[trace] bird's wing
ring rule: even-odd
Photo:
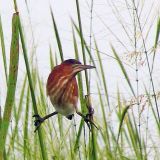
[[[47,96],[50,95],[51,91],[55,86],[56,84],[59,80],[61,76],[61,72],[58,70],[60,70],[60,66],[59,65],[57,66],[53,69],[49,75],[47,82],[46,88]]]
[[[74,77],[70,80],[69,80],[63,93],[61,97],[61,101],[64,103],[71,103],[75,106],[77,106],[78,98],[78,87],[77,82],[75,77]]]

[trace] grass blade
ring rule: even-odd
[[[84,45],[84,41],[82,27],[81,18],[79,5],[79,1],[77,0],[76,1],[77,12],[78,18],[79,28],[80,34],[81,46],[82,50],[83,60],[84,64],[86,64],[86,58]],[[87,94],[89,94],[89,90],[90,90],[89,86],[91,86],[87,83],[89,82],[87,71],[86,69],[85,72],[85,78],[86,82]]]
[[[134,95],[135,98],[136,96],[134,92],[133,88],[128,75],[125,69],[125,68],[122,63],[118,55],[113,46],[111,46],[111,48],[114,54],[116,59],[117,59],[118,63],[119,64],[122,71],[129,86],[131,90],[133,95]]]
[[[105,140],[107,151],[110,147],[110,139],[108,129],[108,125],[106,119],[106,115],[104,107],[106,107],[104,105],[103,98],[100,92],[99,86],[97,84],[99,98],[100,102],[101,109],[102,111],[103,120],[105,131],[104,140],[105,138]],[[108,150],[107,152],[109,152]]]
[[[82,75],[80,74],[78,74],[78,80],[79,92],[80,100],[81,108],[82,112],[86,112],[86,107],[84,107],[85,105],[83,91]],[[79,147],[78,148],[79,144],[80,138],[82,131],[82,129],[84,122],[82,119],[81,121],[78,132],[76,138],[74,148],[75,153]],[[78,61],[79,59],[79,55],[77,43],[74,31],[72,28],[73,38],[73,42],[75,54],[75,57]]]
[[[3,159],[3,153],[5,146],[9,124],[11,116],[12,109],[14,102],[15,93],[16,89],[17,77],[18,73],[19,57],[19,32],[18,27],[19,25],[18,16],[19,18],[18,13],[14,13],[12,19],[12,36],[10,52],[10,60],[9,77],[8,84],[7,95],[6,99],[5,106],[2,123],[1,125],[0,132],[2,138],[0,138],[0,159]]]
[[[15,138],[18,134],[18,125],[20,121],[20,118],[23,110],[22,106],[23,108],[23,103],[25,91],[26,83],[27,76],[25,76],[22,87],[22,90],[21,90],[19,103],[17,107],[18,108],[17,113],[16,115],[15,113],[15,126],[13,130],[12,129],[12,133],[9,147],[7,155],[8,153],[8,155],[10,154],[10,150],[14,148]]]
[[[160,16],[158,19],[157,25],[156,36],[154,45],[154,49],[153,56],[152,65],[151,72],[153,72],[154,63],[155,57],[156,52],[159,38],[160,32]]]
[[[8,78],[7,71],[7,65],[6,56],[5,45],[4,40],[3,29],[2,25],[1,16],[0,17],[0,36],[1,42],[2,54],[4,67],[6,79],[6,84],[7,82],[7,76]]]
[[[55,20],[53,12],[51,8],[50,7],[50,11],[52,19],[54,29],[56,37],[58,47],[60,55],[61,61],[64,61],[63,53],[62,46],[60,38],[58,31],[58,30]]]
[[[110,110],[110,105],[108,91],[107,83],[106,78],[104,72],[103,66],[100,54],[98,50],[98,47],[95,39],[95,43],[96,51],[99,63],[101,74],[104,88],[106,100],[109,108],[109,112]]]
[[[37,105],[37,104],[34,92],[32,80],[30,70],[28,59],[26,45],[25,47],[25,42],[23,33],[20,19],[19,17],[19,29],[20,35],[22,46],[24,58],[27,72],[28,79],[30,88],[30,91],[32,99],[33,107],[35,115],[36,114],[38,114]],[[39,128],[38,131],[40,146],[43,159],[44,160],[48,159],[47,156],[46,148],[44,140],[45,140],[44,136],[43,136],[41,128]]]
[[[51,71],[55,65],[54,63],[52,51],[51,46],[50,47],[50,53],[49,51],[50,57],[50,65]]]
[[[28,145],[29,142],[28,135],[29,132],[28,131],[29,125],[28,127],[29,115],[28,117],[29,113],[29,108],[30,96],[29,85],[27,91],[26,107],[25,113],[24,124],[24,143],[23,141],[24,145],[24,149],[23,153],[24,155],[24,159],[28,159],[30,156],[30,152],[28,151],[31,151],[27,148],[29,148]]]
[[[125,116],[126,115],[128,110],[130,107],[130,105],[127,106],[123,109],[120,122],[118,131],[117,144],[118,144],[119,139],[121,131],[122,126]]]

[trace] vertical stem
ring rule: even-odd
[[[91,123],[91,138],[92,142],[91,145],[92,143],[90,155],[90,159],[95,160],[97,160],[97,157],[96,144],[97,146],[96,142],[95,133],[95,129],[93,125]],[[91,99],[90,95],[87,95],[85,96],[88,110],[89,115],[89,119],[93,122],[93,117],[94,111],[92,107],[91,100]]]
[[[1,103],[0,105],[0,129],[1,127],[2,118],[1,115],[2,111],[1,110]]]
[[[76,128],[76,124],[75,117],[73,117],[74,121],[74,130],[75,128],[76,138],[78,135]],[[81,156],[79,144],[77,146],[78,150],[79,160],[81,160]]]
[[[84,41],[82,28],[81,19],[80,13],[79,2],[80,1],[76,0],[76,4],[77,10],[78,19],[80,34],[81,43],[83,58],[84,64],[86,64],[86,59],[84,45]],[[87,94],[89,94],[89,90],[90,90],[88,83],[88,77],[87,70],[85,70],[86,85],[87,89]]]
[[[26,46],[25,45],[24,37],[21,24],[20,18],[18,15],[18,24],[19,32],[21,40],[23,52],[25,62],[27,73],[29,84],[30,90],[33,106],[33,108],[36,115],[38,113],[36,99],[35,97],[33,85],[31,75],[28,59]],[[39,130],[38,128],[38,133],[40,145],[41,151],[42,156],[43,160],[47,160],[48,158],[47,159],[47,154],[44,141],[44,136],[43,136],[41,128]],[[16,12],[18,12],[18,8],[17,5],[16,0],[14,0],[14,4]]]
[[[137,46],[137,35],[136,37],[137,29],[137,25],[136,16],[135,9],[133,9],[134,26],[134,51],[136,55],[136,98],[138,109],[138,131],[139,135],[140,147],[140,151],[142,154],[141,141],[141,126],[140,121],[141,123],[140,113],[140,109],[139,94],[139,82],[138,67],[138,61]]]
[[[19,29],[20,35],[22,46],[24,58],[27,72],[28,79],[29,83],[30,91],[32,99],[33,107],[35,114],[38,114],[37,105],[35,96],[32,82],[30,70],[28,59],[27,52],[27,50],[25,46],[24,38],[21,25],[20,20],[19,18]],[[47,156],[47,154],[44,141],[44,136],[43,136],[41,128],[39,128],[38,131],[40,146],[43,159],[44,160],[48,159]]]
[[[140,21],[138,14],[138,12],[135,4],[135,0],[133,0],[134,9],[136,14],[139,27],[142,37],[143,46],[144,48],[144,52],[146,57],[148,69],[150,77],[150,79],[152,87],[153,95],[155,102],[157,114],[159,122],[160,124],[160,117],[158,105],[157,101],[157,97],[156,96],[154,84],[152,76],[151,68],[150,67],[148,55],[146,47],[144,38],[142,33],[142,29]]]
[[[3,29],[2,25],[1,16],[0,17],[0,33],[1,45],[2,51],[3,61],[5,73],[6,81],[7,84],[8,75],[7,72],[7,67],[6,54],[5,45],[4,40]]]
[[[92,28],[93,14],[93,0],[91,0],[90,14],[90,30],[89,41],[89,45],[90,55],[92,55]],[[91,78],[90,73],[91,75],[91,71],[89,69],[89,87],[90,89],[90,84]],[[90,58],[90,63],[91,61],[91,56]]]
[[[3,116],[3,119],[1,120],[0,129],[0,136],[1,134],[0,143],[0,160],[3,160],[4,156],[3,155],[5,148],[6,141],[7,137],[8,130],[10,122],[12,110],[14,104],[14,100],[15,96],[17,79],[18,74],[19,58],[19,39],[18,22],[18,13],[14,13],[12,19],[12,37],[10,51],[10,61],[9,72],[9,76],[7,86],[8,86],[7,90],[7,94],[5,104]]]

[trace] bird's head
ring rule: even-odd
[[[89,69],[95,68],[95,67],[90,65],[86,65],[80,64],[82,63],[77,60],[73,59],[67,59],[69,60],[64,60],[66,61],[62,62],[62,65],[65,65],[71,67],[72,71],[72,74],[75,75],[79,72],[84,70]]]

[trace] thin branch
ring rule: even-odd
[[[160,117],[158,105],[156,96],[155,91],[154,82],[153,81],[151,69],[150,67],[148,55],[145,42],[142,32],[142,29],[140,21],[138,14],[138,11],[135,4],[135,0],[133,0],[133,3],[135,11],[137,18],[138,23],[142,38],[143,45],[144,49],[144,52],[146,57],[148,69],[150,77],[152,88],[154,96],[155,103],[156,107],[157,115],[160,123]]]

